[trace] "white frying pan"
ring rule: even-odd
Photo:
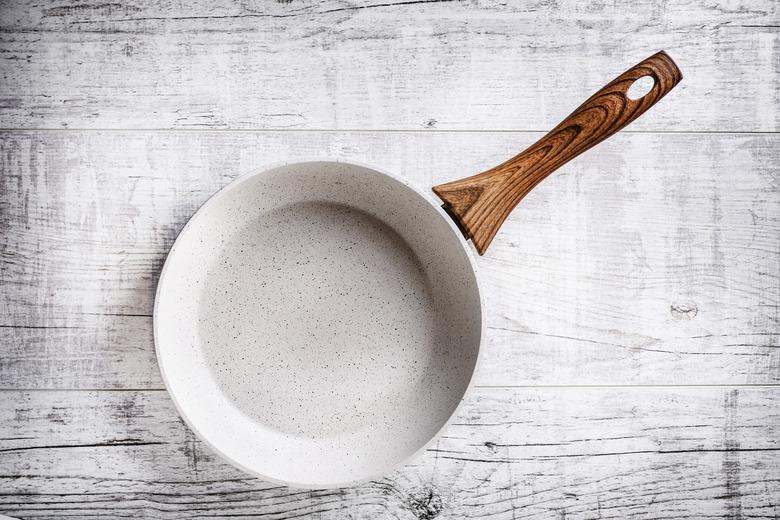
[[[561,165],[624,127],[652,106],[681,80],[681,73],[665,53],[659,52],[613,80],[537,143],[504,164],[479,175],[433,188],[444,203],[444,209],[398,177],[366,166],[336,162],[312,162],[282,165],[234,181],[201,207],[176,239],[160,276],[154,312],[155,343],[162,375],[178,410],[203,441],[235,465],[264,478],[293,486],[313,488],[338,487],[380,476],[424,450],[453,416],[470,384],[478,360],[484,329],[483,306],[467,235],[481,256],[512,209],[537,183]],[[647,76],[655,82],[648,93],[635,101],[627,93],[636,79]]]

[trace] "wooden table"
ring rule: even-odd
[[[599,1],[461,2],[329,0],[320,3],[212,0],[137,2],[12,0],[0,6],[0,513],[19,518],[456,518],[780,518],[780,4],[771,1],[643,0],[613,5]],[[203,201],[234,178],[273,162],[325,156],[374,163],[423,187],[487,169],[530,144],[606,81],[663,47],[686,74],[682,85],[626,131],[566,166],[523,201],[479,263],[488,302],[487,345],[475,389],[442,439],[417,460],[379,481],[336,491],[299,491],[255,479],[221,461],[182,424],[164,388],[155,360],[151,318],[156,278],[176,234]]]

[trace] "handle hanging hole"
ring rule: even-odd
[[[642,76],[633,82],[629,88],[627,94],[630,100],[638,100],[648,94],[655,84],[654,78],[650,76]]]

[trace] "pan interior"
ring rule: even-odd
[[[215,380],[226,395],[245,415],[280,432],[314,438],[367,428],[386,418],[375,414],[376,402],[407,398],[439,362],[448,362],[440,348],[447,336],[436,312],[427,277],[413,250],[394,230],[369,214],[342,204],[307,201],[277,208],[264,213],[230,237],[221,254],[216,256],[208,271],[199,310],[201,345]]]
[[[214,448],[245,469],[270,478],[308,487],[331,486],[380,475],[421,449],[446,423],[466,390],[477,360],[482,324],[478,290],[468,254],[448,218],[415,191],[393,178],[364,167],[340,163],[320,162],[285,166],[232,183],[200,210],[175,242],[161,279],[155,315],[156,338],[161,367],[171,394],[193,428]]]

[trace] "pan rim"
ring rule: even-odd
[[[431,196],[405,179],[376,166],[359,161],[316,156],[301,159],[271,162],[260,168],[254,169],[237,177],[220,188],[205,200],[189,218],[177,235],[167,253],[157,281],[153,311],[153,337],[158,368],[167,393],[180,417],[198,438],[223,460],[251,475],[272,483],[300,489],[338,489],[362,484],[385,477],[420,456],[441,436],[462,408],[466,397],[470,394],[474,384],[475,375],[481,366],[486,327],[485,318],[485,297],[481,286],[480,275],[475,259],[473,249],[453,220]],[[186,232],[197,215],[212,205],[219,196],[251,179],[276,169],[305,163],[332,163],[353,166],[377,172],[404,185],[432,206],[449,227],[465,254],[474,275],[479,305],[480,330],[475,362],[466,386],[456,406],[438,430],[416,451],[378,471],[357,479],[322,484],[301,482],[277,478],[248,467],[228,455],[204,435],[200,431],[192,422],[181,406],[172,389],[160,355],[161,347],[158,334],[159,324],[159,308],[160,296],[167,271],[170,266],[170,258],[179,239]]]

